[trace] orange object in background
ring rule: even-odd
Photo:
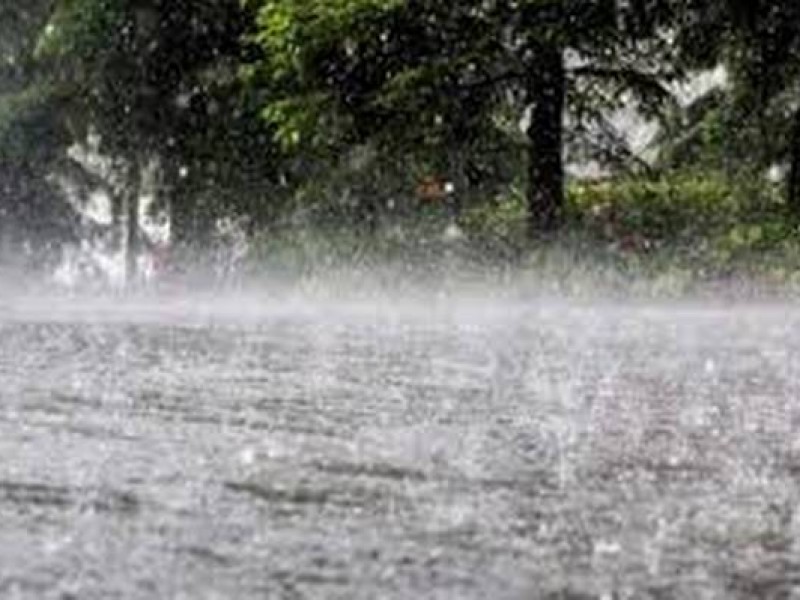
[[[441,202],[445,200],[452,191],[452,185],[444,177],[436,175],[430,175],[422,178],[418,184],[415,191],[418,199],[424,202]]]

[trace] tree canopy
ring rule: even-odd
[[[369,140],[391,154],[411,148],[467,187],[469,183],[457,172],[465,163],[481,161],[475,147],[484,139],[495,154],[499,150],[527,152],[527,185],[532,231],[556,227],[563,204],[563,153],[567,141],[588,142],[589,132],[613,110],[629,100],[637,100],[650,113],[670,98],[663,84],[675,75],[664,63],[669,49],[655,22],[642,18],[644,8],[637,3],[625,8],[614,2],[462,2],[451,4],[421,0],[354,0],[337,2],[276,0],[259,3],[257,40],[265,52],[262,60],[247,69],[251,79],[274,90],[263,113],[276,127],[280,140],[287,146],[354,144]],[[593,148],[599,156],[613,154],[613,139]],[[561,129],[566,111],[567,132]]]
[[[660,169],[706,168],[724,171],[787,169],[787,200],[800,214],[800,113],[797,94],[800,9],[793,2],[700,2],[696,0],[465,0],[453,3],[408,0],[36,0],[22,9],[10,1],[0,5],[0,143],[0,167],[4,172],[3,214],[51,214],[69,222],[69,210],[55,182],[67,176],[89,187],[101,183],[72,158],[71,148],[88,145],[109,159],[117,213],[127,206],[130,254],[136,253],[138,206],[147,173],[156,173],[157,207],[169,215],[175,242],[204,245],[221,215],[243,217],[252,231],[278,217],[281,211],[325,194],[338,197],[343,211],[371,224],[384,206],[412,206],[417,183],[428,176],[444,179],[453,187],[454,209],[493,198],[516,185],[525,190],[529,237],[555,232],[564,220],[569,165],[596,162],[602,169],[649,175]],[[655,163],[636,156],[613,122],[618,110],[634,108],[642,118],[661,122]],[[675,94],[676,85],[707,69],[724,70],[727,82],[685,105]]]

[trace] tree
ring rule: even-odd
[[[100,140],[99,151],[117,160],[124,198],[117,198],[117,206],[126,205],[127,219],[126,255],[129,277],[134,277],[141,238],[138,226],[139,204],[145,171],[158,166],[162,207],[168,209],[175,243],[202,247],[221,203],[242,196],[230,193],[232,187],[247,185],[253,177],[262,180],[273,172],[268,129],[256,116],[254,99],[240,85],[236,69],[252,49],[242,38],[253,19],[237,0],[121,0],[112,3],[102,0],[59,0],[39,40],[39,58],[57,63],[53,82],[70,102],[71,129],[75,140],[84,140],[92,132]]]
[[[56,175],[64,175],[72,168],[64,149],[68,138],[58,116],[62,106],[62,98],[44,79],[42,70],[33,59],[37,35],[47,18],[48,1],[31,1],[22,9],[16,2],[0,2],[0,53],[4,57],[0,67],[0,253],[6,261],[13,259],[27,263],[57,260],[58,243],[77,234],[77,218],[57,182]]]
[[[658,35],[657,21],[643,8],[647,1],[629,3],[546,0],[441,3],[428,0],[261,0],[259,5],[259,41],[266,58],[250,70],[253,82],[260,76],[283,94],[267,103],[265,113],[286,145],[324,146],[332,153],[369,139],[389,152],[397,152],[398,146],[419,154],[460,156],[459,163],[467,162],[461,149],[498,130],[498,115],[511,108],[514,123],[525,123],[527,162],[527,194],[531,233],[553,231],[560,223],[563,209],[565,121],[573,133],[588,130],[587,121],[596,120],[623,101],[623,92],[632,92],[650,108],[667,98],[657,57],[664,57],[668,47]],[[571,118],[564,121],[567,107]]]
[[[671,1],[675,16],[673,30],[680,63],[686,71],[724,66],[729,81],[724,92],[712,89],[707,97],[699,99],[682,117],[684,127],[675,129],[675,136],[697,149],[703,144],[702,137],[712,132],[718,147],[707,147],[707,152],[719,154],[718,163],[725,163],[726,170],[761,174],[776,164],[789,166],[786,183],[788,204],[793,214],[800,215],[800,110],[796,88],[800,80],[800,63],[795,58],[800,48],[800,5],[793,1],[733,0],[709,4],[691,0]]]

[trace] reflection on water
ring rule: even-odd
[[[374,307],[350,305],[271,310],[252,304],[216,309],[188,303],[145,308],[5,306],[0,323],[0,598],[593,598],[790,598],[800,591],[800,555],[795,545],[800,467],[800,312],[784,307],[581,307],[554,304]]]

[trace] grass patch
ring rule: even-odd
[[[640,291],[653,295],[678,295],[705,287],[728,285],[734,288],[800,290],[800,222],[790,215],[777,188],[762,185],[756,189],[734,184],[720,176],[675,175],[654,181],[626,180],[574,183],[569,187],[564,227],[558,235],[534,241],[526,236],[526,210],[523,195],[514,188],[506,196],[469,207],[454,221],[444,208],[427,207],[415,216],[383,222],[372,228],[341,224],[311,222],[263,232],[254,242],[251,256],[253,268],[287,280],[308,279],[342,271],[384,274],[387,281],[400,275],[421,283],[488,273],[522,273],[543,286],[569,291],[595,286]]]

